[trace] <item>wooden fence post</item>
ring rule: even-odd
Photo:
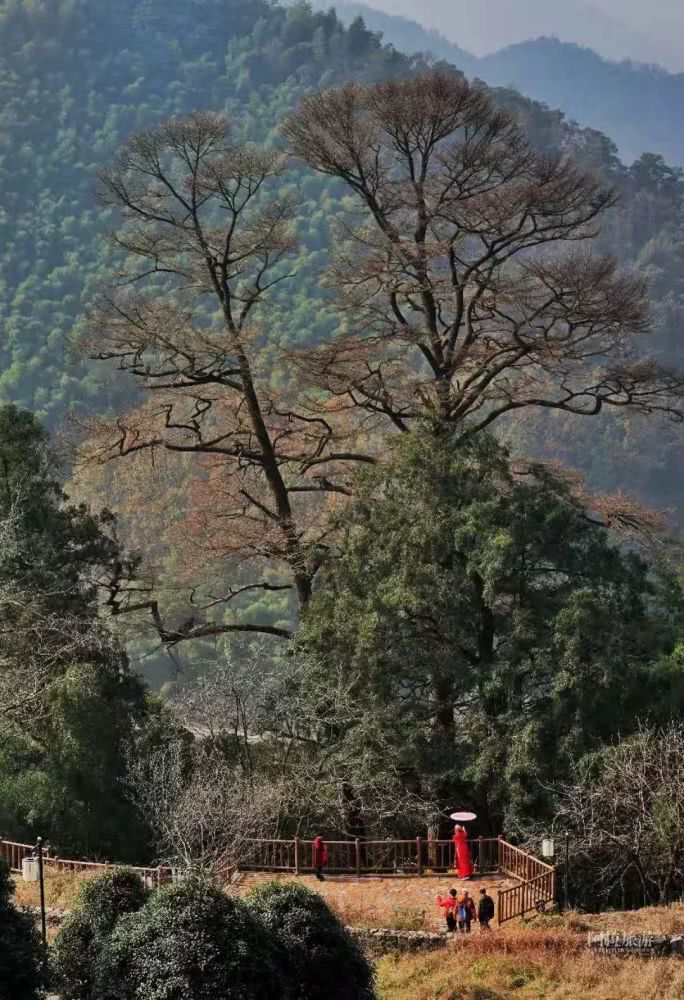
[[[357,877],[360,877],[361,871],[361,849],[360,840],[357,836],[355,839],[355,855],[356,873]]]
[[[422,876],[422,839],[419,835],[416,839],[417,855],[417,873],[419,877]]]
[[[300,866],[299,843],[299,837],[295,835],[294,842],[294,853],[295,873],[298,877],[300,874]]]
[[[481,876],[484,872],[484,863],[483,842],[483,838],[481,834],[478,839],[478,870]]]

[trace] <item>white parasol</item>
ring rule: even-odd
[[[476,819],[476,814],[470,812],[465,811],[461,812],[456,812],[450,815],[450,819],[458,823],[466,822],[470,822]]]

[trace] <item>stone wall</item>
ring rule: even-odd
[[[447,943],[446,934],[438,934],[421,931],[404,931],[389,929],[370,929],[349,927],[349,931],[362,948],[368,957],[375,958],[390,954],[398,954],[429,951],[445,947]]]

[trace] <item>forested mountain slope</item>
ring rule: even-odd
[[[383,33],[384,39],[403,51],[431,52],[435,57],[457,64],[468,76],[481,78],[490,85],[516,88],[529,97],[563,109],[569,117],[584,125],[602,130],[612,137],[624,158],[633,160],[645,151],[658,152],[671,162],[684,163],[684,74],[669,72],[657,66],[606,59],[591,49],[550,37],[539,37],[508,46],[481,57],[469,53],[439,32],[427,29],[414,20],[387,14],[362,4],[342,2],[337,7],[339,16],[347,23],[362,15],[369,28]]]
[[[222,110],[237,119],[244,134],[264,138],[307,86],[331,83],[350,74],[379,76],[408,70],[408,61],[381,47],[365,30],[346,31],[333,16],[296,16],[263,1],[195,0],[165,4],[157,0],[111,4],[102,0],[25,2],[12,0],[4,4],[0,24],[0,188],[2,200],[0,282],[2,292],[1,397],[18,401],[55,421],[73,403],[100,407],[106,400],[99,377],[72,367],[64,357],[65,343],[81,310],[84,289],[87,297],[96,282],[108,219],[96,206],[96,170],[109,162],[119,144],[134,130],[195,109]],[[294,334],[316,327],[315,289],[300,281],[297,303],[288,302],[289,320],[274,321],[273,336]],[[322,245],[323,200],[308,226],[319,229],[318,248]]]
[[[110,161],[120,142],[135,129],[196,109],[222,110],[234,119],[241,136],[276,142],[278,121],[308,90],[351,77],[373,79],[414,72],[426,67],[423,58],[407,56],[384,44],[357,19],[346,29],[333,12],[315,13],[304,3],[288,9],[263,0],[150,0],[110,4],[102,0],[7,0],[0,9],[0,143],[2,338],[0,345],[0,398],[18,401],[57,423],[69,407],[104,408],[122,391],[106,370],[74,365],[64,350],[102,273],[108,251],[103,238],[111,222],[96,202],[96,171]],[[681,259],[684,180],[659,157],[647,157],[628,167],[621,163],[612,142],[600,133],[570,125],[562,113],[524,99],[513,91],[499,90],[495,98],[518,113],[536,147],[549,152],[569,152],[609,177],[624,195],[603,239],[625,261],[648,268],[655,280],[657,321],[661,331],[652,348],[678,360],[682,352],[678,338],[682,314]],[[304,173],[287,181],[303,200],[298,224],[302,243],[297,280],[283,286],[267,322],[274,363],[279,346],[321,339],[337,324],[318,287],[318,274],[325,261],[330,222],[345,208],[344,197],[332,182]],[[594,467],[602,486],[615,480],[599,444],[590,451],[576,445],[577,430],[554,425],[543,430],[545,449],[564,454],[571,463]],[[643,468],[633,463],[632,485],[659,501],[671,502],[680,490],[668,471],[666,446],[659,440]],[[636,448],[612,423],[606,432],[618,442],[618,465]],[[664,464],[661,480],[655,481],[654,465]]]

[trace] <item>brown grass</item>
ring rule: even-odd
[[[436,904],[437,896],[446,894],[451,887],[466,888],[476,897],[481,885],[486,886],[496,900],[499,888],[512,884],[510,880],[491,878],[462,884],[450,877],[438,878],[421,878],[384,877],[353,879],[330,876],[322,883],[310,876],[301,876],[296,881],[320,893],[329,905],[346,925],[370,928],[385,927],[406,930],[442,931],[445,926],[444,914]],[[248,891],[253,882],[249,880],[236,888],[238,892]],[[293,876],[281,876],[289,880]]]
[[[570,914],[569,925],[574,927],[577,931],[602,931],[631,932],[659,934],[684,934],[684,904],[678,903],[664,906],[642,908],[638,910],[621,912],[606,912],[599,914]]]
[[[496,953],[493,944],[489,953],[478,947],[457,947],[449,952],[399,958],[385,958],[377,964],[381,1000],[504,1000],[513,996],[521,1000],[575,1000],[586,997],[596,1000],[681,1000],[684,995],[684,963],[673,960],[608,959],[596,957],[573,948],[573,954],[563,954],[542,945],[541,949],[531,944],[516,951]]]
[[[46,867],[45,878],[45,891],[46,905],[48,909],[71,909],[75,906],[81,887],[86,880],[94,878],[100,872],[75,874],[70,872],[54,871]],[[15,876],[15,900],[18,905],[36,907],[40,906],[40,892],[38,883],[25,883],[20,876]]]

